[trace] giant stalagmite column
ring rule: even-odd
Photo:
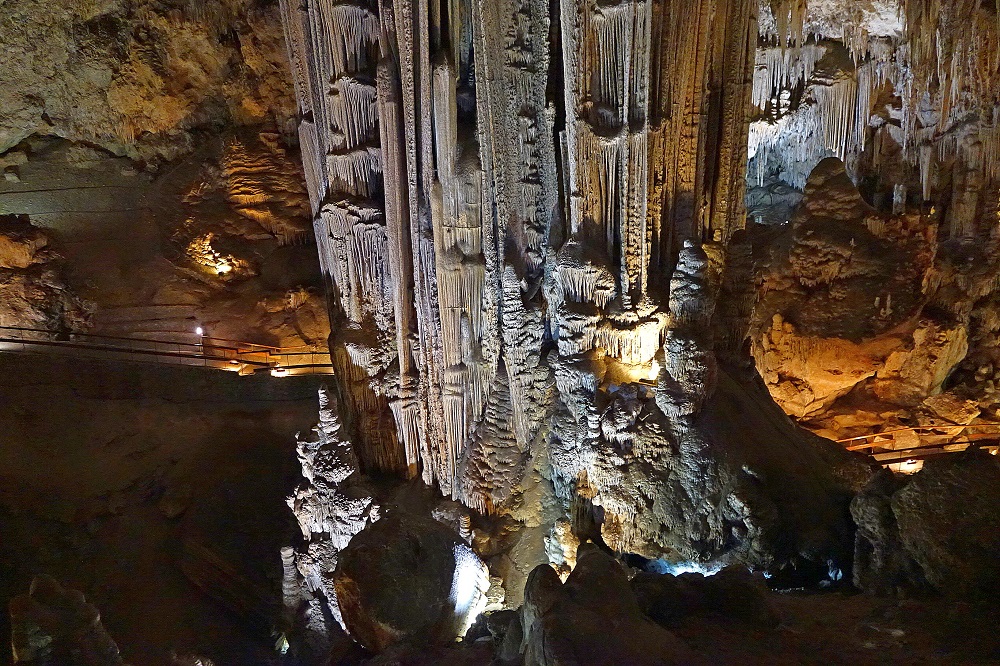
[[[827,560],[840,556],[840,535],[815,530],[800,539],[813,513],[838,514],[847,492],[830,470],[837,456],[784,421],[752,372],[730,364],[741,357],[747,302],[741,279],[747,252],[740,246],[757,5],[753,0],[386,0],[377,3],[288,0],[283,7],[302,116],[301,133],[323,266],[330,282],[335,354],[345,420],[365,470],[417,476],[481,512],[506,513],[542,531],[570,522],[581,535],[604,538],[615,549],[684,560],[739,556],[767,565],[795,558]]]
[[[404,266],[392,260],[399,254],[394,225],[386,217],[377,89],[381,28],[376,7],[364,2],[317,2],[302,6],[293,0],[281,3],[301,116],[300,137],[321,262],[328,281],[334,331],[331,350],[351,429],[363,443],[358,452],[365,468],[397,472],[406,468],[388,405],[395,396],[384,377],[398,368],[400,329],[407,324],[408,280],[402,277]]]

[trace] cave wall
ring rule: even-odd
[[[758,295],[751,335],[755,358],[773,396],[787,412],[818,433],[859,446],[877,441],[879,451],[903,450],[894,460],[906,461],[915,447],[933,443],[952,449],[996,431],[994,374],[997,330],[994,317],[998,197],[997,158],[998,78],[997,71],[997,9],[989,3],[911,1],[863,3],[849,9],[832,2],[763,6],[754,77],[754,116],[749,135],[748,206],[754,226]],[[920,462],[909,461],[907,472],[919,469]]]
[[[81,303],[80,315],[62,319],[74,331],[193,342],[199,326],[215,337],[282,345],[325,344],[328,328],[293,120],[295,105],[276,2],[128,2],[115,0],[44,5],[32,0],[5,3],[0,39],[5,46],[5,67],[0,79],[0,214],[26,215],[61,261],[50,265],[63,289]],[[3,309],[6,325],[59,329],[56,316],[20,316],[20,311],[58,310],[58,298],[35,307],[16,293]],[[12,270],[3,277],[13,288],[34,276]]]

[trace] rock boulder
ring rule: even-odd
[[[876,478],[852,503],[852,514],[858,525],[855,584],[870,592],[887,592],[899,587],[931,587],[944,594],[965,597],[991,596],[1000,591],[1000,569],[995,556],[1000,548],[1000,465],[996,458],[978,449],[927,460],[921,471],[904,481],[884,474]]]
[[[403,639],[421,643],[447,644],[463,633],[485,602],[485,592],[489,585],[488,574],[479,559],[454,531],[431,518],[396,510],[358,533],[340,554],[334,580],[336,595],[344,623],[350,634],[367,649],[379,653]]]

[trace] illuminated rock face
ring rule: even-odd
[[[655,379],[654,358],[662,346],[668,319],[664,288],[684,240],[725,242],[741,225],[748,68],[755,34],[748,2],[706,2],[682,7],[630,1],[606,8],[568,3],[553,16],[547,3],[454,3],[439,16],[421,5],[283,5],[303,122],[300,128],[322,259],[335,293],[336,351],[347,413],[362,442],[359,452],[364,468],[411,473],[482,510],[505,499],[460,471],[484,468],[469,455],[502,457],[513,468],[523,467],[530,450],[549,436],[546,420],[564,407],[572,414],[569,439],[594,439],[595,393],[603,382],[619,385]],[[714,14],[713,27],[698,33],[680,28]],[[687,57],[704,50],[711,54],[703,63]]]
[[[972,236],[975,210],[992,203],[986,183],[998,177],[1000,142],[997,122],[999,82],[995,60],[1000,34],[995,8],[966,0],[880,0],[852,3],[835,0],[760,2],[760,47],[757,51],[753,89],[754,119],[750,132],[750,182],[759,186],[778,179],[801,190],[812,169],[825,157],[834,156],[844,160],[853,179],[871,178],[901,206],[907,199],[953,205],[945,214],[950,236]]]
[[[297,548],[286,547],[281,553],[284,570],[283,588],[284,606],[301,628],[306,654],[321,655],[328,653],[331,641],[343,620],[334,584],[334,574],[341,552],[360,531],[379,519],[379,506],[358,473],[357,458],[350,441],[342,438],[335,399],[324,388],[320,392],[320,418],[311,438],[299,440],[297,449],[304,479],[287,500],[302,532],[301,545]]]
[[[919,317],[928,295],[937,243],[932,226],[918,216],[895,216],[878,212],[863,200],[837,158],[827,158],[814,169],[790,224],[767,235],[760,263],[762,293],[756,307],[752,349],[757,364],[775,400],[790,414],[799,418],[813,418],[863,382],[870,381],[879,396],[891,403],[910,404],[938,391],[950,369],[965,355],[965,328]]]
[[[190,344],[201,327],[212,337],[280,346],[323,345],[330,332],[313,240],[311,216],[294,129],[295,104],[277,1],[234,0],[178,2],[103,0],[64,3],[50,8],[38,0],[5,2],[0,40],[4,45],[0,93],[0,214],[28,215],[65,261],[62,284],[89,303],[90,327],[78,320],[65,322],[74,330],[118,337],[143,337]],[[22,314],[2,318],[53,331],[63,328],[55,313],[66,305],[55,280],[24,275],[42,271],[38,262],[16,277],[4,275],[0,289],[8,302],[32,302]],[[8,252],[0,240],[0,265]]]
[[[822,435],[841,440],[890,430],[878,448],[896,450],[952,440],[965,441],[970,422],[979,434],[997,431],[995,363],[999,356],[996,282],[998,217],[1000,85],[996,57],[1000,40],[997,8],[962,0],[918,0],[845,3],[834,0],[761,3],[759,44],[754,72],[753,115],[749,135],[748,202],[752,218],[765,225],[753,229],[760,293],[751,333],[755,361],[776,401],[791,415]],[[966,406],[941,414],[940,403]]]
[[[469,546],[450,528],[431,518],[394,512],[357,535],[341,555],[334,579],[338,601],[345,626],[356,640],[370,650],[381,652],[393,643],[407,639],[427,643],[450,644],[465,632],[485,606],[485,593],[490,584],[485,567]]]
[[[145,162],[170,161],[202,145],[207,124],[231,119],[241,126],[276,121],[281,126],[294,112],[292,93],[288,86],[281,31],[271,8],[245,0],[168,4],[144,1],[99,0],[48,7],[37,0],[17,0],[4,7],[7,20],[0,28],[0,39],[5,45],[4,70],[0,75],[0,154],[32,135],[56,136]]]
[[[564,565],[558,534],[602,539],[616,550],[676,560],[740,559],[770,568],[798,559],[842,563],[852,550],[847,505],[852,485],[866,477],[868,468],[787,423],[752,370],[744,346],[752,302],[749,247],[743,239],[746,151],[754,51],[758,34],[755,4],[746,0],[614,3],[456,0],[442,6],[410,1],[369,3],[282,2],[282,9],[300,110],[300,135],[321,260],[330,285],[334,327],[332,340],[343,419],[363,472],[416,477],[481,513],[513,517],[523,534],[505,582],[509,598],[518,599],[527,571],[549,553]]]
[[[27,215],[0,215],[0,326],[55,331],[68,331],[86,327],[89,314],[88,305],[69,289],[63,279],[60,257],[48,247],[49,239],[41,230],[32,224]],[[4,337],[18,338],[20,334],[15,331],[5,331]]]

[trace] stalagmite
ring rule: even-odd
[[[282,551],[284,605],[289,616],[289,624],[304,637],[307,651],[314,656],[323,654],[329,649],[329,641],[338,630],[330,621],[342,622],[332,578],[340,553],[357,533],[379,518],[379,507],[358,479],[358,460],[351,442],[342,438],[336,401],[326,389],[320,389],[320,420],[314,431],[315,439],[300,439],[297,446],[303,480],[287,500],[302,532],[302,545],[295,549],[289,547]]]

